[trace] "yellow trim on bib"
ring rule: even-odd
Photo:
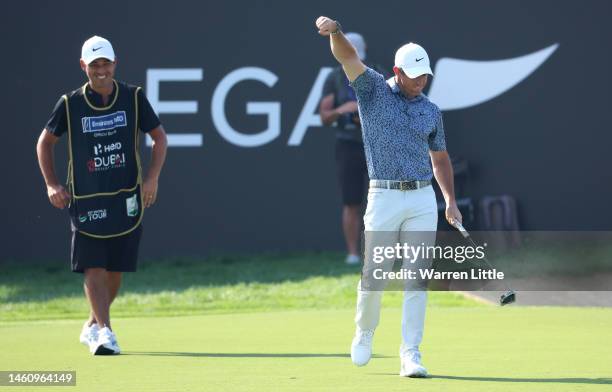
[[[69,108],[68,99],[67,95],[63,95],[62,97],[64,100],[66,112],[68,132],[68,146],[69,157],[68,168],[68,178],[67,180],[70,192],[74,199],[76,197],[74,187],[74,177],[73,164],[72,145],[70,113]]]
[[[107,192],[91,194],[79,196],[74,195],[74,199],[76,200],[80,200],[87,199],[100,196],[112,196],[116,195],[120,193],[128,192],[132,192],[136,190],[140,182],[136,182],[138,183],[133,187],[132,188],[120,189],[114,192]]]
[[[108,235],[98,235],[79,230],[79,232],[87,236],[100,239],[112,238],[122,236],[130,233],[140,226],[145,213],[145,209],[143,201],[142,182],[142,170],[139,149],[139,140],[138,125],[139,121],[138,100],[138,93],[142,87],[137,87],[134,94],[135,104],[135,116],[134,131],[135,143],[134,143],[136,163],[138,172],[137,181],[134,187],[129,189],[120,189],[114,192],[98,193],[78,196],[75,192],[73,163],[70,113],[67,94],[62,96],[65,103],[68,127],[68,147],[69,153],[68,172],[69,170],[68,178],[70,194],[74,200],[90,198],[100,196],[109,196],[116,195],[123,192],[131,192],[137,189],[140,184],[141,187],[140,196],[140,207],[141,211],[139,219],[133,227],[120,233]],[[113,80],[115,85],[116,93],[114,100],[110,105],[104,108],[98,108],[90,104],[86,97],[86,93],[85,89],[87,84],[83,86],[83,94],[88,105],[95,110],[107,110],[113,106],[119,94],[119,88],[117,82]]]
[[[136,224],[131,228],[123,232],[115,234],[107,235],[98,235],[90,233],[81,230],[77,230],[81,233],[89,237],[101,239],[105,239],[122,236],[130,233],[140,226],[142,222],[142,220],[144,216],[144,207],[142,204],[142,191],[141,194],[141,205],[140,207],[142,210],[140,217]]]
[[[119,94],[119,90],[117,82],[113,80],[114,85],[116,94],[113,100],[108,106],[104,107],[97,107],[90,102],[87,97],[86,90],[88,83],[87,83],[82,87],[83,91],[83,96],[85,100],[89,107],[95,110],[101,111],[110,109],[115,103],[117,100]]]

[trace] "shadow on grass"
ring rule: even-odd
[[[464,381],[502,382],[513,383],[557,383],[580,384],[609,385],[612,385],[612,378],[522,378],[500,377],[483,377],[461,376],[429,375],[426,379],[440,379]],[[372,373],[372,375],[389,375],[397,376],[397,373]]]
[[[241,284],[262,284],[286,282],[298,282],[314,277],[336,277],[359,274],[360,268],[346,265],[343,261],[343,255],[339,253],[323,252],[313,252],[297,254],[263,254],[255,256],[221,256],[202,259],[192,259],[186,258],[158,260],[146,260],[140,263],[137,273],[124,274],[124,283],[121,290],[122,294],[134,293],[138,294],[165,291],[179,292],[195,287],[211,287]],[[82,297],[82,274],[70,273],[68,263],[24,264],[9,262],[2,264],[2,275],[0,275],[0,290],[3,286],[10,288],[1,300],[15,303],[42,300],[46,301],[61,297],[73,296]]]
[[[480,377],[458,376],[432,375],[429,378],[447,379],[451,380],[472,381],[501,382],[531,383],[563,383],[586,384],[612,385],[612,378],[516,378],[494,377]]]
[[[160,356],[194,357],[225,358],[350,358],[350,354],[342,353],[204,353],[182,352],[145,352],[132,351],[128,352],[122,352],[122,355]],[[374,355],[375,358],[387,358],[386,356]]]

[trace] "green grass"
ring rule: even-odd
[[[428,379],[400,379],[398,356],[400,308],[387,306],[383,311],[374,342],[375,356],[366,367],[358,368],[351,364],[348,352],[353,330],[353,310],[294,310],[196,316],[115,319],[114,326],[125,354],[115,357],[94,357],[76,341],[81,324],[79,320],[22,322],[7,322],[0,324],[1,370],[74,370],[77,374],[77,386],[70,391],[320,391],[451,391],[455,392],[492,391],[608,391],[612,382],[612,351],[608,349],[612,338],[612,310],[591,308],[433,307],[428,308],[426,333],[422,349],[424,362],[433,377]],[[4,391],[22,391],[35,389],[0,387]]]
[[[204,260],[184,259],[142,262],[137,273],[126,274],[120,294],[112,309],[112,317],[172,316],[244,311],[261,311],[291,309],[346,309],[354,306],[356,286],[359,278],[359,268],[347,266],[343,263],[341,254],[329,253],[310,253],[312,254],[215,257]],[[0,321],[83,318],[89,312],[82,290],[82,275],[69,272],[68,267],[59,263],[26,265],[14,263],[3,264],[0,279]],[[430,306],[483,306],[454,293],[431,292]],[[384,300],[386,304],[397,304],[401,299],[401,292],[388,292]]]
[[[82,293],[82,277],[57,264],[3,264],[0,279],[0,370],[75,370],[78,376],[75,391],[380,391],[569,391],[608,391],[612,382],[612,351],[608,350],[612,337],[612,308],[543,308],[486,306],[453,293],[431,291],[422,352],[432,378],[417,380],[398,377],[401,292],[386,292],[381,320],[375,339],[375,356],[367,367],[353,367],[348,354],[353,331],[355,291],[359,275],[358,268],[343,265],[341,254],[315,253],[309,254],[215,257],[204,260],[172,260],[143,262],[138,273],[127,275],[120,296],[113,307],[113,325],[124,353],[115,357],[94,357],[76,340],[88,309]],[[0,387],[1,391],[33,390],[25,387]],[[51,390],[66,390],[62,387],[45,387]]]

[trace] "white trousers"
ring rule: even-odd
[[[370,233],[383,232],[387,233],[396,232],[400,243],[408,243],[434,245],[438,216],[436,199],[432,186],[428,186],[420,189],[407,191],[375,188],[370,188],[368,194],[368,201],[364,221],[366,236]],[[400,356],[411,350],[418,350],[423,334],[427,295],[427,290],[413,290],[407,289],[404,293],[401,330],[402,340],[400,348]],[[372,291],[363,290],[359,281],[355,322],[358,328],[362,330],[373,330],[378,326],[383,290]],[[364,273],[372,261],[367,260],[368,249],[364,259]],[[393,265],[393,260],[382,266],[384,270],[390,271]]]

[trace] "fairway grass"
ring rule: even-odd
[[[296,309],[346,309],[355,306],[356,288],[359,277],[359,267],[344,265],[342,254],[329,252],[291,255],[269,255],[209,258],[204,260],[196,259],[183,259],[143,262],[137,273],[124,274],[124,281],[119,295],[112,308],[112,317],[172,316]],[[5,263],[0,278],[0,321],[59,319],[82,319],[88,312],[88,306],[83,294],[82,275],[69,272],[66,266],[59,266],[55,263],[33,264]],[[459,294],[446,292],[431,292],[429,303],[433,306],[484,306]],[[401,300],[402,292],[388,292],[384,301],[389,304],[398,304]]]
[[[0,370],[76,370],[77,387],[47,387],[43,390],[103,391],[420,391],[609,391],[612,384],[612,328],[612,310],[603,308],[449,307],[429,307],[427,316],[426,332],[422,348],[424,362],[433,376],[428,379],[400,379],[397,353],[400,337],[400,308],[386,307],[374,340],[375,356],[366,367],[358,368],[352,365],[348,352],[353,330],[353,310],[293,310],[177,317],[118,318],[113,321],[124,354],[113,357],[94,357],[78,342],[81,320],[4,322],[0,324]],[[21,391],[34,389],[0,387],[1,391]]]

